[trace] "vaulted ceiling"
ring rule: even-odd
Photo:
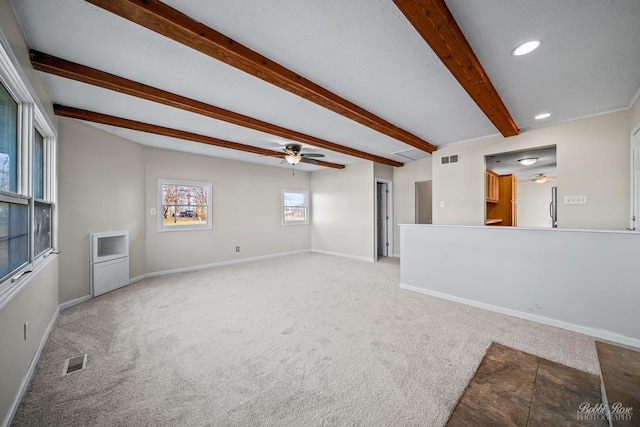
[[[318,164],[300,164],[299,169],[312,171],[327,167],[338,167],[365,159],[396,166],[427,156],[440,145],[500,133],[506,138],[531,128],[630,107],[640,88],[640,3],[636,0],[324,0],[217,0],[163,0],[12,0],[31,51],[32,64],[42,73],[59,115],[78,119],[140,144],[282,167],[282,147],[291,141],[302,143],[304,151],[325,154]],[[542,40],[542,46],[527,56],[517,57],[510,54],[518,44],[533,39]],[[534,116],[545,111],[552,116],[539,122]]]

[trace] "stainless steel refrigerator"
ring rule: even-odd
[[[550,205],[550,215],[552,219],[552,226],[553,228],[557,228],[557,186],[556,188],[555,186],[551,188],[552,192],[552,199]]]

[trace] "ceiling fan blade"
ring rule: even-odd
[[[324,154],[316,153],[301,153],[300,155],[303,157],[325,157],[325,155]]]
[[[310,164],[316,165],[319,163],[315,160],[310,158],[305,157],[301,157],[301,162],[307,163]]]

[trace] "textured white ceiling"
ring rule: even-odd
[[[167,4],[375,114],[436,145],[498,133],[492,125],[452,77],[391,0],[245,0],[191,1],[165,0]],[[517,124],[522,129],[628,107],[640,87],[640,0],[486,0],[480,1],[450,0],[446,2]],[[31,48],[307,134],[405,163],[408,158],[394,153],[413,148],[363,126],[81,0],[13,0],[14,7]],[[45,76],[45,81],[56,103],[166,126],[274,150],[286,143],[285,139],[57,77]],[[279,166],[277,159],[103,126],[98,127],[143,144]],[[518,43],[533,38],[543,39],[543,46],[531,56],[516,58],[509,53]],[[330,162],[349,164],[360,159],[319,149]],[[542,122],[533,121],[533,115],[543,111],[552,112],[552,118]],[[319,166],[301,165],[302,170],[318,170]]]

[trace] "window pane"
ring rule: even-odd
[[[305,206],[306,204],[305,197],[305,193],[295,192],[284,192],[284,206]]]
[[[15,192],[17,191],[17,117],[18,105],[1,83],[0,86],[0,190]]]
[[[188,227],[199,226],[207,226],[209,221],[208,208],[208,186],[181,184],[162,184],[162,195],[163,227],[177,227],[184,226]]]
[[[306,208],[302,207],[284,207],[284,218],[285,222],[293,221],[295,222],[306,221]]]
[[[292,223],[308,223],[307,201],[308,195],[308,191],[283,190],[283,224]]]
[[[39,132],[35,131],[34,140],[34,169],[33,173],[34,181],[34,197],[37,199],[44,199],[43,191],[44,185],[44,160],[43,156],[44,148],[44,142],[42,137]]]
[[[0,278],[6,276],[24,264],[28,262],[29,244],[29,230],[28,226],[29,220],[28,209],[28,205],[0,202]]]
[[[52,208],[51,204],[36,201],[34,204],[34,254],[36,257],[52,247],[51,228],[52,230],[51,212]]]

